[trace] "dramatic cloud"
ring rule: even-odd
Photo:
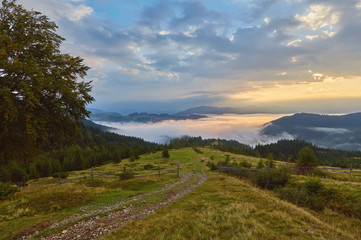
[[[324,28],[333,28],[333,26],[339,22],[339,17],[340,19],[339,13],[333,11],[333,10],[332,6],[329,6],[321,4],[314,4],[312,5],[311,5],[306,14],[302,15],[296,14],[295,17],[297,20],[301,22],[303,27],[307,28],[311,28],[312,30],[316,30]]]
[[[346,86],[354,89],[352,96],[331,94],[322,94],[333,99],[361,99],[359,79],[361,79],[361,49],[359,45],[361,38],[361,13],[359,0],[340,1],[336,0],[283,1],[269,0],[228,1],[224,0],[154,0],[150,1],[82,0],[20,0],[26,8],[39,10],[47,15],[59,25],[59,34],[67,39],[62,46],[63,51],[84,57],[87,64],[93,68],[89,71],[88,79],[93,81],[93,93],[97,101],[93,107],[111,108],[116,107],[118,111],[130,111],[149,110],[170,112],[201,105],[236,106],[257,105],[261,102],[256,96],[268,95],[267,91],[277,92],[278,96],[271,99],[287,102],[287,99],[280,99],[283,94],[306,103],[307,99],[300,90],[307,84],[314,89],[313,83],[322,83],[322,89],[335,89],[327,81],[327,76],[347,82]],[[291,109],[278,102],[274,102],[270,104],[276,112],[282,109]],[[287,90],[286,94],[271,89]],[[337,91],[338,94],[347,94],[347,91]],[[196,97],[193,92],[204,92]],[[359,111],[359,107],[352,110]]]

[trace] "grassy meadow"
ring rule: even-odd
[[[301,207],[280,198],[276,191],[264,190],[255,186],[250,180],[211,172],[206,165],[208,161],[224,161],[228,154],[231,161],[239,162],[246,161],[256,167],[260,158],[228,153],[209,148],[200,148],[196,151],[190,147],[183,149],[169,150],[170,159],[163,159],[160,152],[143,155],[139,159],[132,162],[127,159],[117,163],[111,163],[94,168],[94,174],[108,174],[121,173],[125,167],[129,171],[143,175],[155,173],[159,170],[175,169],[179,163],[181,175],[191,172],[208,174],[208,179],[198,189],[155,213],[139,221],[133,221],[101,239],[361,239],[361,218],[346,212],[355,208],[338,208],[335,201],[333,209],[327,207],[321,211],[315,211],[305,207]],[[80,213],[85,209],[95,209],[129,199],[134,196],[156,190],[178,180],[176,173],[165,174],[125,180],[117,179],[80,179],[62,184],[39,184],[43,182],[54,180],[51,177],[30,181],[28,186],[15,194],[11,199],[0,201],[0,239],[14,239],[27,233],[40,232],[31,239],[38,239],[53,232],[61,231],[74,222],[51,230],[46,229],[54,222],[63,220],[69,216]],[[327,187],[342,193],[346,200],[352,199],[352,204],[361,203],[361,183],[357,174],[351,176],[328,169],[328,176],[320,181]],[[292,175],[289,185],[300,186],[313,177],[300,175]],[[68,178],[82,177],[90,174],[91,169],[71,172]],[[153,202],[161,201],[165,196],[160,195],[151,195],[147,197]],[[277,166],[285,165],[284,162],[275,161]],[[152,169],[145,169],[145,165],[152,165]]]

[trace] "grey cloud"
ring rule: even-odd
[[[359,45],[361,38],[361,10],[354,7],[357,1],[351,0],[346,2],[335,0],[327,1],[287,2],[287,14],[277,15],[277,9],[286,1],[269,0],[255,1],[253,7],[246,6],[247,14],[241,12],[239,17],[244,22],[234,21],[233,16],[207,7],[202,1],[169,1],[163,0],[142,10],[139,20],[124,28],[113,22],[98,18],[96,12],[77,21],[73,22],[66,18],[57,19],[61,35],[67,38],[65,46],[77,55],[88,56],[106,60],[106,66],[98,68],[106,73],[107,78],[95,83],[94,91],[96,99],[108,102],[135,98],[135,93],[141,99],[149,96],[149,91],[157,93],[167,89],[178,90],[178,99],[190,92],[199,90],[224,92],[230,89],[244,88],[254,81],[267,81],[287,84],[296,80],[315,81],[304,72],[309,69],[319,72],[334,75],[361,75],[361,49]],[[287,43],[310,33],[298,28],[300,24],[293,16],[297,13],[301,14],[313,3],[332,4],[341,14],[340,23],[336,26],[337,34],[331,38],[308,41],[304,40],[299,47],[287,47]],[[168,101],[169,105],[177,106],[181,104],[209,105],[204,98],[185,101]],[[38,0],[35,3],[44,4],[50,9],[50,2]],[[225,100],[215,98],[208,101],[215,104]],[[276,76],[277,72],[288,71],[287,76]],[[262,23],[265,16],[270,16],[269,24]],[[185,34],[191,26],[195,26],[191,34]],[[290,62],[292,57],[298,57],[298,62]],[[234,32],[233,41],[229,40],[231,31]],[[124,68],[123,72],[107,64],[111,63],[116,68]],[[170,32],[165,35],[159,34],[161,30]],[[169,80],[167,74],[178,76]],[[245,28],[251,24],[253,28]],[[135,75],[131,70],[138,71]],[[140,52],[134,49],[140,47]]]

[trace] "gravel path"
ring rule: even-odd
[[[45,240],[51,240],[55,239],[74,240],[72,239],[86,240],[95,239],[108,233],[112,230],[125,225],[132,220],[139,220],[149,215],[173,202],[187,194],[193,191],[199,186],[203,184],[207,177],[205,174],[190,174],[192,173],[181,176],[183,177],[178,181],[167,185],[161,189],[144,194],[133,197],[126,201],[117,203],[113,205],[107,206],[94,210],[87,210],[84,208],[82,214],[73,215],[57,223],[53,224],[47,228],[51,229],[59,227],[71,222],[78,221],[84,217],[94,216],[88,220],[81,221],[60,232],[54,234],[40,239]],[[152,194],[163,193],[161,192],[166,192],[165,196],[168,196],[160,202],[147,205],[145,200],[141,201],[143,199]],[[128,205],[130,206],[121,208],[121,206],[138,201],[138,206]],[[187,182],[194,177],[199,180],[195,183]],[[19,239],[25,239],[31,236],[24,236]],[[144,209],[140,210],[140,209],[143,204]],[[121,210],[115,210],[119,208]]]

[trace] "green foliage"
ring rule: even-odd
[[[270,162],[270,160],[274,160],[274,156],[272,152],[268,152],[266,159],[267,158]]]
[[[280,187],[285,186],[291,177],[291,175],[290,170],[286,167],[282,167],[280,168],[276,168],[258,171],[254,176],[252,180],[256,185],[262,188],[271,189],[275,189]]]
[[[239,164],[238,166],[241,168],[252,168],[252,164],[245,160],[242,160]]]
[[[134,173],[132,171],[128,170],[125,171],[119,175],[119,177],[121,180],[125,180],[134,178]]]
[[[9,173],[9,176],[11,181],[16,183],[21,182],[28,179],[28,175],[24,168],[18,163],[14,161],[12,161],[9,165],[8,169]]]
[[[273,159],[269,159],[268,161],[267,159],[266,166],[269,168],[275,168],[275,161]]]
[[[306,191],[309,195],[315,195],[320,193],[324,190],[324,186],[320,179],[318,178],[311,178],[305,182],[305,186],[304,187]]]
[[[8,198],[14,195],[15,192],[19,191],[19,188],[16,186],[10,185],[12,184],[0,182],[0,200],[3,200]]]
[[[295,169],[296,173],[301,174],[306,174],[306,175],[310,174],[313,170],[318,164],[318,160],[313,150],[310,148],[306,146],[299,151],[298,158],[296,161],[296,167]]]
[[[324,198],[320,195],[310,194],[306,191],[304,187],[300,187],[291,186],[291,187],[278,188],[277,192],[280,198],[302,207],[307,207],[311,209],[316,211],[320,211],[324,210],[325,206],[325,202]]]
[[[151,164],[148,164],[144,165],[144,167],[145,170],[150,170],[154,168],[155,167]]]
[[[150,143],[138,138],[118,135],[118,134],[108,132],[104,132],[98,128],[88,127],[82,130],[82,134],[85,137],[76,139],[76,144],[67,147],[46,152],[34,158],[32,163],[25,163],[12,161],[7,164],[0,167],[0,180],[4,182],[8,181],[19,182],[23,182],[23,177],[32,179],[42,177],[52,176],[55,173],[86,169],[94,166],[98,166],[110,162],[118,162],[122,159],[128,158],[133,149],[139,153],[142,154],[159,150],[160,146],[154,143]]]
[[[28,208],[32,210],[37,213],[57,212],[61,210],[76,207],[81,205],[94,199],[94,194],[88,191],[71,191],[68,189],[62,190],[64,189],[59,189],[55,191],[48,191],[41,194],[36,194],[30,195],[25,199],[19,202],[18,207],[21,208]]]
[[[55,172],[57,173],[53,173],[52,176],[53,178],[57,178],[66,179],[69,175],[69,173],[67,172]]]
[[[170,157],[168,149],[168,146],[164,146],[162,153],[162,157],[165,158],[169,158]]]
[[[301,149],[298,155],[298,158],[296,162],[299,167],[314,167],[318,165],[318,161],[316,156],[313,150],[310,148],[306,146]]]
[[[218,168],[216,164],[212,161],[208,161],[206,165],[206,166],[210,168],[211,171],[215,171],[219,169]]]
[[[256,168],[260,169],[265,168],[265,165],[262,159],[260,159],[258,163]]]
[[[295,204],[302,207],[306,207],[316,211],[321,211],[327,207],[333,210],[344,214],[348,216],[353,216],[361,219],[361,211],[359,194],[355,195],[335,189],[333,186],[326,186],[322,183],[320,179],[314,178],[308,180],[302,185],[296,185],[284,187],[277,190],[279,197]]]
[[[202,137],[181,137],[183,138],[172,139],[170,142],[169,147],[172,148],[196,147],[202,147],[209,146],[215,149],[222,150],[220,151],[227,152],[237,154],[254,155],[254,151],[252,147],[234,140],[214,139],[202,139]]]
[[[200,149],[196,147],[192,147],[195,152],[199,154],[202,154],[203,153]]]
[[[100,179],[84,178],[86,179],[83,179],[79,180],[79,183],[84,184],[89,187],[99,187],[104,185],[104,181]]]
[[[0,86],[0,155],[1,165],[5,164],[10,160],[27,161],[36,154],[40,148],[49,149],[53,147],[73,142],[75,136],[79,134],[79,130],[82,125],[81,119],[85,118],[89,113],[86,109],[86,105],[94,100],[89,94],[91,87],[89,82],[80,81],[79,78],[84,78],[89,67],[83,64],[83,59],[61,53],[60,46],[64,39],[56,33],[56,24],[40,13],[33,10],[28,11],[13,0],[4,0],[0,9],[0,37],[1,41],[0,56],[0,73],[1,77]]]
[[[329,175],[329,174],[321,169],[317,168],[314,168],[311,173],[312,176],[317,177],[328,177]]]

